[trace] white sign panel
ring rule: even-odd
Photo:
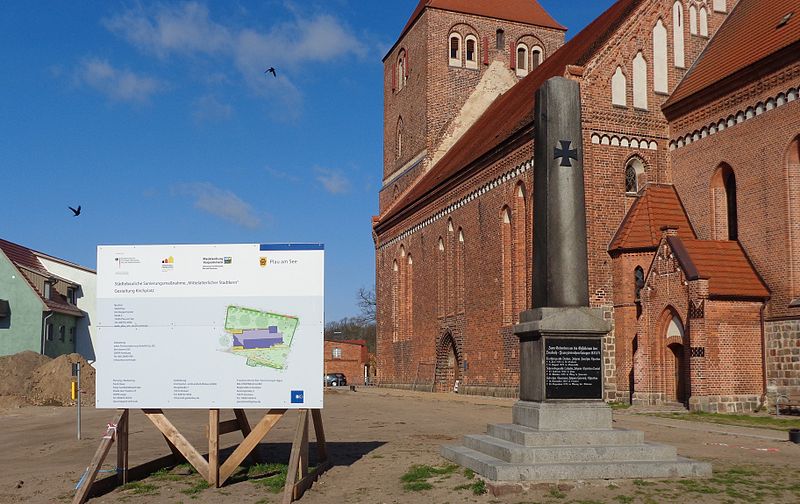
[[[291,244],[271,245],[163,245],[98,247],[97,274],[97,333],[95,353],[97,358],[96,405],[100,408],[321,408],[323,403],[323,311],[324,251],[322,245]]]

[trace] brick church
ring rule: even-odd
[[[379,216],[373,217],[378,301],[378,380],[382,385],[448,391],[459,381],[459,392],[516,396],[519,377],[518,338],[512,332],[520,313],[532,305],[533,111],[536,90],[550,77],[562,76],[580,83],[586,199],[590,303],[604,311],[614,328],[604,341],[604,394],[607,400],[645,404],[681,403],[696,411],[751,411],[783,394],[800,392],[800,44],[800,5],[794,0],[620,0],[565,44],[565,29],[534,0],[421,0],[384,60],[384,164]]]

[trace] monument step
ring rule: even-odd
[[[698,462],[678,457],[671,461],[584,462],[544,464],[525,464],[506,462],[464,446],[454,445],[447,445],[442,447],[441,453],[444,458],[470,469],[492,481],[520,481],[543,482],[567,480],[616,479],[650,479],[661,478],[706,477],[711,476],[711,465],[704,462]]]
[[[463,438],[465,447],[481,452],[503,461],[512,463],[535,464],[546,464],[596,462],[657,461],[675,461],[677,454],[676,449],[671,446],[645,443],[623,446],[601,445],[569,446],[525,446],[488,435],[468,435]]]
[[[490,424],[486,432],[491,436],[525,446],[571,446],[594,445],[614,445],[619,446],[640,444],[644,442],[644,435],[641,431],[621,429],[607,430],[565,431],[542,431],[517,424]]]

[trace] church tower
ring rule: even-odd
[[[384,159],[383,182],[380,194],[380,208],[381,214],[423,174],[435,164],[499,95],[505,92],[557,50],[564,42],[566,28],[559,24],[534,0],[421,0],[399,37],[384,59]]]

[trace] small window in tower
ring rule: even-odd
[[[542,49],[538,46],[534,46],[532,49],[532,59],[531,70],[536,69],[540,65],[543,60],[543,53]]]
[[[637,195],[641,188],[643,175],[644,177],[645,169],[644,164],[640,158],[633,158],[627,164],[625,172],[625,192],[629,195]]]
[[[642,266],[636,266],[634,273],[634,287],[635,299],[637,302],[640,301],[640,297],[641,291],[645,284],[644,273]]]
[[[454,33],[450,35],[449,44],[449,62],[450,66],[462,67],[461,46],[461,37],[458,33]]]
[[[528,72],[528,48],[523,44],[519,44],[517,48],[516,70],[517,76],[524,77]]]
[[[465,38],[466,54],[466,67],[474,69],[478,68],[478,57],[477,40],[474,36],[470,35]]]
[[[496,33],[496,48],[497,50],[501,50],[505,49],[505,34],[503,29],[498,29]]]
[[[399,55],[396,69],[397,73],[396,81],[397,83],[397,91],[402,90],[405,86],[407,82],[408,74],[406,53],[403,49]]]

